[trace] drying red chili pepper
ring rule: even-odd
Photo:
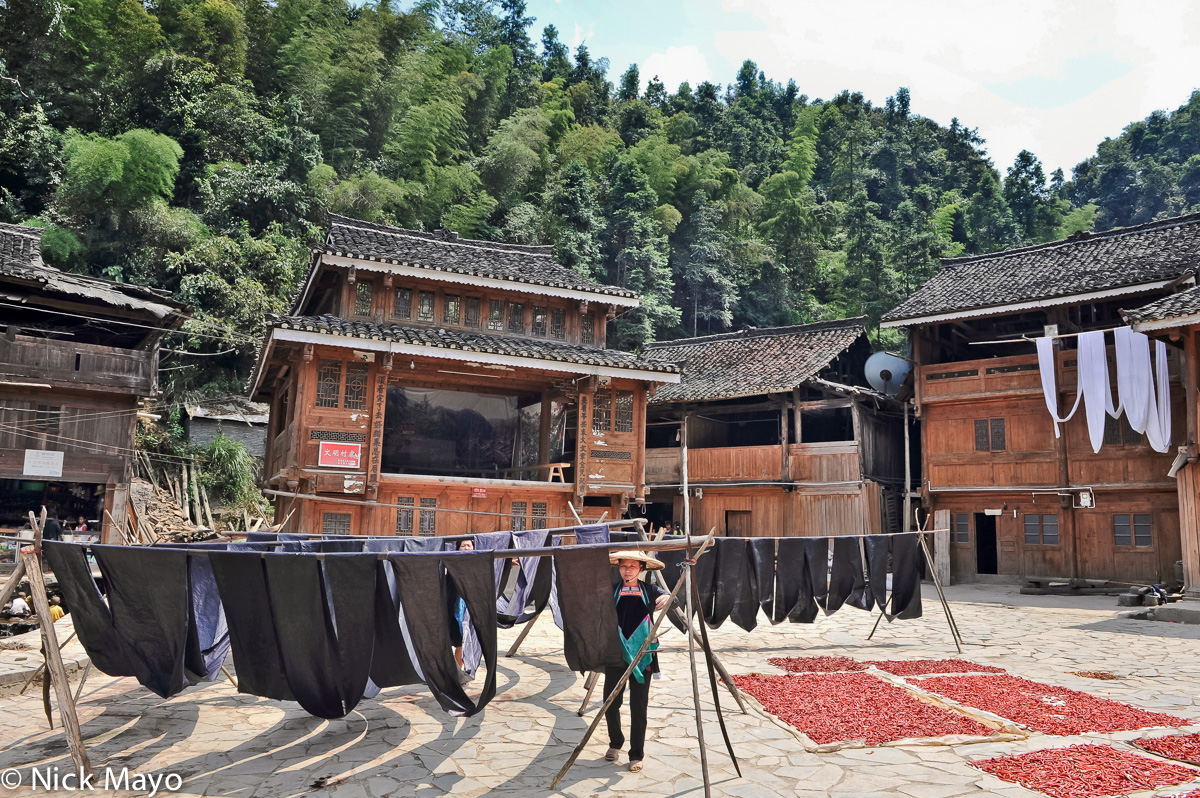
[[[793,673],[826,673],[852,671],[865,671],[868,665],[845,656],[818,656],[816,657],[775,657],[767,659],[770,664]]]
[[[1034,730],[1051,734],[1068,735],[1089,732],[1112,732],[1162,726],[1178,727],[1191,725],[1194,721],[1162,713],[1149,712],[1123,703],[1064,688],[1039,683],[1009,675],[927,677],[914,683],[920,688],[952,699],[965,705],[987,711],[1016,722]]]
[[[1169,758],[1200,765],[1200,734],[1188,734],[1136,740],[1132,741],[1134,745],[1147,751]]]
[[[1005,673],[1004,669],[992,666],[983,665],[960,659],[945,659],[941,660],[902,660],[870,661],[866,664],[872,664],[881,670],[894,675],[903,676],[913,676],[931,674],[972,673]]]
[[[772,675],[753,674],[733,677],[738,687],[758,700],[767,711],[806,734],[818,744],[862,739],[869,746],[900,739],[956,735],[989,736],[994,731],[971,719],[920,700],[903,689],[866,673],[836,673],[832,674]]]
[[[1161,762],[1133,753],[1102,745],[1076,745],[978,761],[973,766],[1007,781],[1059,798],[1098,798],[1102,796],[1125,795],[1135,791],[1180,784],[1193,780],[1200,774],[1188,768]]]

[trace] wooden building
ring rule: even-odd
[[[645,354],[650,361],[680,364],[684,375],[679,384],[663,386],[652,397],[648,414],[646,466],[652,520],[684,522],[684,490],[689,496],[692,529],[717,528],[722,534],[745,536],[830,535],[898,530],[904,473],[904,434],[900,403],[868,388],[863,365],[871,350],[861,318],[786,327],[761,329],[649,344]]]
[[[655,385],[680,379],[675,366],[604,348],[606,321],[638,306],[638,297],[624,289],[596,283],[555,262],[549,248],[464,240],[452,232],[422,233],[332,216],[329,233],[288,316],[271,317],[251,382],[251,397],[270,404],[265,473],[266,493],[276,499],[276,516],[291,532],[441,535],[570,524],[570,502],[587,518],[614,517],[645,495],[643,433],[647,392]]]
[[[883,317],[882,327],[907,327],[915,366],[914,403],[921,421],[922,493],[927,506],[946,512],[951,531],[951,568],[957,580],[1013,579],[1018,577],[1107,579],[1130,582],[1171,581],[1181,550],[1175,480],[1168,475],[1174,455],[1158,453],[1123,420],[1110,419],[1099,454],[1090,445],[1083,410],[1062,426],[1062,436],[1056,438],[1044,397],[1033,338],[1057,334],[1055,375],[1059,407],[1067,413],[1076,396],[1077,333],[1123,326],[1120,311],[1173,293],[1200,265],[1200,216],[1189,216],[980,256],[944,260],[941,268],[923,287]],[[1182,410],[1176,357],[1172,356],[1172,398]],[[1184,439],[1184,415],[1176,411],[1173,441]]]
[[[43,264],[40,253],[41,229],[0,223],[0,315],[4,329],[0,344],[0,529],[17,527],[44,504],[67,522],[84,515],[93,531],[100,522],[105,541],[121,542],[113,523],[122,529],[126,522],[129,484],[134,464],[135,426],[142,402],[157,395],[159,342],[165,332],[179,327],[187,318],[186,309],[161,291],[66,273]]]
[[[1200,397],[1197,390],[1200,375],[1200,287],[1192,287],[1122,314],[1135,330],[1166,341],[1180,351],[1180,379],[1183,385],[1184,419],[1184,437],[1176,439],[1177,447],[1174,460],[1168,474],[1174,477],[1177,485],[1183,576],[1185,591],[1189,598],[1200,598],[1200,444],[1200,434],[1197,429]]]

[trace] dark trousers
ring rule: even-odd
[[[645,683],[639,683],[631,676],[629,682],[631,723],[629,757],[630,761],[644,760],[644,745],[647,722],[647,711],[651,673],[645,673]],[[605,714],[609,736],[609,744],[611,748],[620,749],[624,747],[625,737],[622,731],[620,712],[624,696],[624,686]],[[619,682],[626,668],[626,666],[605,668],[604,676],[604,697],[608,696]]]

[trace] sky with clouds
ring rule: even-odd
[[[1187,0],[1163,0],[1145,5],[1127,0],[1060,0],[992,2],[840,0],[528,0],[528,13],[538,18],[530,34],[537,41],[545,24],[554,24],[569,47],[585,41],[594,57],[610,58],[610,79],[615,83],[630,63],[638,63],[643,83],[656,73],[671,90],[681,81],[730,84],[743,60],[750,58],[774,81],[796,80],[801,92],[812,98],[828,98],[845,89],[859,91],[879,105],[901,85],[910,88],[913,112],[947,125],[953,116],[985,138],[991,159],[1003,172],[1022,148],[1033,151],[1050,171],[1059,166],[1070,176],[1071,167],[1095,152],[1096,144],[1157,109],[1177,109],[1200,84],[1200,3]]]

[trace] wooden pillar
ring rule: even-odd
[[[938,579],[942,585],[949,585],[951,580],[950,565],[950,514],[948,510],[937,510],[934,514],[934,569]]]
[[[385,515],[390,510],[379,504],[379,489],[388,379],[393,366],[393,355],[389,352],[384,354],[376,374],[372,409],[371,434],[369,448],[365,497],[367,501],[378,503],[369,509],[362,525],[368,528],[359,530],[365,534],[383,534]]]
[[[689,493],[688,460],[688,432],[689,428],[688,421],[689,415],[686,404],[683,409],[683,414],[681,424],[681,482],[683,494],[684,523],[684,534],[690,535],[691,525],[691,505]]]
[[[549,391],[544,391],[541,395],[541,403],[539,425],[538,462],[543,465],[550,463],[550,444],[553,401]],[[549,479],[548,472],[545,478]]]
[[[905,531],[909,530],[913,521],[911,507],[911,456],[909,418],[909,401],[904,401],[903,406],[903,416],[904,474],[903,519],[900,530]],[[949,574],[947,573],[943,583],[949,585]]]
[[[790,482],[790,466],[788,426],[789,407],[786,398],[781,400],[780,407],[780,436],[781,464],[780,481],[784,483]]]
[[[795,438],[795,442],[798,444],[803,442],[801,430],[800,390],[797,388],[792,389],[792,404],[793,426]]]
[[[1189,598],[1200,598],[1200,463],[1189,462],[1178,471],[1176,477],[1178,497],[1181,551],[1185,595]],[[1184,352],[1181,380],[1184,386],[1187,419],[1186,444],[1181,450],[1185,449],[1190,460],[1197,457],[1200,432],[1197,428],[1198,420],[1198,383],[1200,372],[1200,328],[1192,327],[1186,330],[1183,340]]]
[[[635,498],[645,498],[647,494],[645,473],[646,431],[648,395],[645,385],[638,385],[634,391],[634,423],[633,430],[635,437],[634,444],[635,448],[634,459],[633,479],[635,486]]]

